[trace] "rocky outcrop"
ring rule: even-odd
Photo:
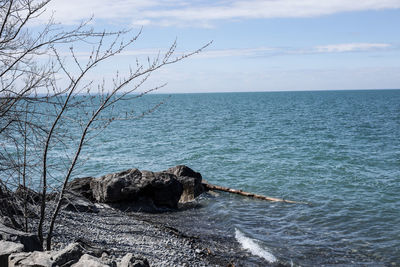
[[[117,266],[116,262],[108,259],[101,258],[97,258],[88,254],[84,254],[79,260],[78,262],[70,266],[73,267],[115,267]]]
[[[80,242],[76,242],[69,245],[63,249],[58,251],[48,251],[42,252],[36,251],[27,253],[25,252],[14,253],[8,256],[8,267],[15,267],[31,266],[40,267],[56,267],[54,266],[65,267],[69,266],[78,267],[109,267],[107,266],[116,267],[150,267],[147,259],[139,256],[135,256],[130,253],[126,254],[118,263],[114,260],[105,252],[101,250]],[[5,264],[0,266],[7,266],[7,261]],[[1,249],[1,242],[0,247]]]
[[[76,212],[98,212],[98,210],[96,206],[93,202],[77,193],[72,192],[68,192],[66,193],[65,193],[63,198],[61,202],[62,208],[65,210]]]
[[[183,192],[180,198],[179,202],[183,203],[191,201],[204,192],[204,189],[202,183],[202,177],[200,173],[194,171],[190,168],[183,165],[179,165],[168,169],[164,172],[170,173],[175,175],[178,181],[182,184],[183,188]]]
[[[6,187],[0,180],[0,223],[17,229],[22,229],[22,220],[21,220],[23,213],[23,209],[21,203],[17,197],[10,191]]]
[[[26,253],[17,253],[9,255],[9,267],[14,266],[41,266],[45,267],[60,266],[70,266],[73,264],[78,262],[81,257],[86,254],[91,252],[87,250],[79,243],[72,243],[63,249],[58,251],[45,251],[43,252],[37,251]]]
[[[36,251],[32,252],[28,252],[11,254],[9,257],[8,264],[9,267],[23,267],[28,266],[43,267],[47,267],[52,266],[53,261],[52,263],[50,252],[43,252]]]
[[[144,186],[142,189],[140,194],[147,198],[151,199],[156,206],[165,206],[171,208],[176,208],[181,195],[183,191],[183,187],[181,183],[177,180],[175,176],[169,173],[162,172],[158,172],[142,171],[142,178],[144,182]]]
[[[27,233],[10,228],[1,224],[0,225],[0,240],[15,242],[20,243],[24,246],[24,250],[25,252],[36,251],[42,251],[42,247],[37,236],[36,235],[31,233]]]
[[[176,208],[178,202],[183,190],[182,184],[177,180],[175,176],[169,173],[160,172],[140,171],[137,169],[132,169],[121,172],[107,175],[92,180],[90,185],[92,189],[93,196],[97,202],[110,203],[133,201],[144,198],[149,200],[157,206],[161,206],[171,208]]]
[[[8,266],[8,258],[10,254],[15,253],[22,252],[24,248],[25,247],[21,244],[8,241],[0,240],[0,265],[1,267],[6,266]]]
[[[36,204],[40,202],[42,198],[40,194],[29,188],[22,186],[24,185],[19,185],[16,191],[15,192],[15,196],[22,200],[25,200],[25,198],[27,202],[31,204]]]
[[[133,253],[129,253],[125,255],[117,265],[117,267],[150,267],[148,260],[139,256],[135,255],[131,254]]]
[[[72,181],[69,183],[68,184],[66,189],[71,192],[77,193],[78,194],[92,201],[94,200],[94,199],[91,186],[91,181],[95,178],[91,177],[86,177],[82,178],[77,178]]]
[[[138,197],[138,190],[136,185],[140,185],[140,181],[142,176],[141,172],[137,169],[131,169],[122,172],[111,174],[106,175],[96,179],[93,179],[90,184],[92,191],[93,196],[96,201],[105,203],[122,201],[133,200]]]
[[[120,203],[140,204],[147,203],[148,208],[152,206],[157,207],[177,208],[178,202],[184,202],[191,201],[204,192],[202,184],[202,177],[200,173],[194,171],[185,165],[180,165],[161,172],[141,171],[137,169],[132,169],[112,174],[108,174],[98,178],[87,177],[76,179],[69,183],[67,188],[69,192],[73,192],[91,200],[102,203],[110,203],[114,205]]]

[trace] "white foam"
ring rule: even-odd
[[[270,252],[267,249],[263,248],[252,239],[245,236],[240,230],[236,229],[235,230],[235,237],[242,246],[245,249],[249,251],[254,255],[261,257],[267,260],[268,262],[273,263],[277,261],[277,258]]]

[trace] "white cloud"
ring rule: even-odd
[[[194,58],[202,59],[217,58],[242,57],[258,57],[273,56],[296,55],[321,54],[356,52],[367,52],[384,50],[389,48],[398,49],[400,48],[387,43],[347,43],[345,44],[332,44],[310,47],[301,48],[291,47],[265,47],[218,49],[206,49],[198,54],[194,55]],[[116,57],[132,57],[142,59],[149,57],[153,58],[158,56],[162,56],[168,49],[168,47],[159,47],[161,48],[135,49],[126,50],[116,55]],[[88,51],[75,52],[76,56],[81,59],[86,59],[92,54]],[[193,51],[186,51],[181,50],[175,51],[175,55],[178,56],[190,53]],[[60,54],[65,57],[69,57],[71,53],[65,52]]]
[[[219,20],[242,19],[273,18],[287,18],[312,17],[344,12],[372,10],[393,9],[400,8],[400,0],[394,0],[283,0],[222,0],[207,2],[209,1],[192,1],[174,0],[170,1],[160,0],[84,0],[54,0],[49,5],[48,10],[55,10],[57,19],[63,23],[71,24],[94,15],[96,19],[103,19],[111,21],[116,20],[125,20],[129,21],[131,25],[142,25],[155,24],[163,26],[178,25],[182,26],[193,25],[205,27],[210,27],[212,23]]]
[[[394,46],[386,43],[347,43],[345,44],[331,44],[305,48],[285,47],[287,48],[273,47],[261,47],[255,48],[233,49],[207,50],[199,54],[197,57],[208,58],[233,57],[247,57],[270,56],[288,55],[315,54],[337,53],[352,52],[359,52],[374,51],[391,48]]]
[[[76,24],[83,20],[87,20],[93,16],[97,19],[109,20],[110,22],[114,21],[127,20],[132,21],[134,20],[144,22],[146,25],[146,20],[140,14],[141,11],[157,6],[159,6],[158,1],[154,0],[137,0],[133,1],[127,0],[52,0],[46,7],[47,12],[40,19],[48,19],[54,11],[54,16],[58,22],[65,24]]]
[[[208,58],[232,57],[242,56],[247,57],[255,56],[268,53],[271,53],[278,50],[277,48],[269,47],[261,47],[257,48],[252,48],[234,49],[230,49],[210,50],[206,50],[201,53],[195,57]]]
[[[316,46],[315,48],[315,52],[320,53],[337,53],[345,52],[366,51],[382,49],[383,49],[391,47],[391,45],[390,44],[382,43],[349,43],[347,44],[337,44],[320,46]]]

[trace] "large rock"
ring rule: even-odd
[[[142,182],[143,187],[140,193],[141,195],[149,198],[153,201],[156,206],[164,206],[174,208],[176,208],[180,198],[183,191],[183,187],[181,183],[177,180],[175,175],[168,173],[162,172],[158,172],[142,171]]]
[[[140,198],[145,198],[152,201],[156,206],[160,206],[172,208],[176,208],[183,190],[182,184],[177,180],[175,175],[164,172],[157,173],[148,171],[140,171],[137,169],[132,169],[121,172],[107,175],[92,180],[90,185],[93,191],[94,198],[99,202],[109,203],[133,201],[137,200]]]
[[[10,254],[15,253],[22,252],[24,248],[23,244],[11,242],[2,240],[0,240],[0,267],[7,266],[8,266],[8,258]]]
[[[64,265],[69,266],[72,264],[77,262],[80,258],[86,251],[81,245],[80,243],[72,243],[63,249],[59,251],[52,252],[51,259],[52,257],[53,262],[53,266],[62,266]]]
[[[66,188],[68,191],[76,193],[88,199],[93,201],[94,200],[91,186],[90,187],[91,181],[95,178],[91,177],[85,177],[83,178],[77,178],[68,183],[67,188]]]
[[[22,229],[23,220],[22,222],[23,208],[21,202],[14,193],[7,189],[7,188],[0,179],[0,223],[16,229]]]
[[[131,253],[129,253],[125,255],[117,265],[119,267],[150,267],[149,263],[147,259],[139,256],[134,255]]]
[[[35,191],[29,188],[22,186],[24,185],[19,185],[16,191],[15,190],[15,194],[19,199],[24,200],[26,199],[27,202],[33,204],[37,204],[41,201],[42,197],[41,197],[42,195]]]
[[[162,172],[141,171],[137,169],[132,169],[112,174],[108,174],[98,178],[87,177],[75,179],[68,184],[67,188],[69,192],[75,195],[77,194],[83,196],[88,199],[102,203],[110,203],[114,206],[119,205],[135,205],[146,208],[145,210],[159,207],[176,208],[178,202],[186,202],[191,201],[204,192],[201,174],[184,165],[179,165]],[[67,207],[74,209],[71,205]]]
[[[178,165],[174,167],[172,167],[170,168],[165,171],[166,172],[173,174],[177,176],[183,176],[195,178],[201,182],[202,178],[201,174],[184,165]]]
[[[183,192],[179,201],[179,202],[183,203],[194,200],[198,196],[204,192],[204,188],[202,184],[202,177],[200,173],[194,171],[190,168],[186,166],[182,165],[178,165],[167,170],[165,172],[173,174],[177,176],[177,180],[182,184],[183,188]]]
[[[78,262],[70,266],[73,267],[113,267],[117,266],[115,262],[115,261],[110,260],[105,258],[97,258],[88,254],[84,254],[79,260]]]
[[[83,255],[91,252],[86,249],[79,243],[72,243],[63,249],[58,251],[49,251],[41,252],[37,251],[26,253],[17,253],[9,255],[9,266],[35,266],[42,267],[65,266],[70,266],[78,262]]]
[[[111,174],[106,175],[91,181],[90,186],[93,192],[93,196],[96,201],[106,203],[123,201],[132,200],[137,198],[141,184],[140,181],[142,177],[141,172],[137,169],[131,169],[122,172]]]
[[[28,252],[11,254],[9,257],[8,266],[11,267],[25,267],[29,266],[40,267],[51,267],[53,262],[51,258],[51,256],[50,252],[43,252],[35,251],[33,252]]]
[[[95,204],[88,199],[84,197],[73,192],[69,192],[65,193],[63,198],[61,202],[62,208],[65,210],[76,212],[93,212],[97,213],[99,211]]]
[[[0,224],[0,240],[15,242],[16,242],[20,243],[24,245],[24,251],[28,252],[33,251],[43,251],[42,247],[38,238],[35,234],[31,233],[27,233],[13,229],[4,225]]]

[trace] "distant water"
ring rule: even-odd
[[[217,231],[236,238],[248,249],[256,249],[259,254],[285,263],[306,266],[336,265],[357,266],[400,266],[400,90],[365,91],[286,92],[270,93],[179,94],[170,96],[163,105],[154,112],[138,120],[116,122],[95,140],[95,145],[84,150],[83,156],[89,158],[80,175],[92,175],[97,176],[134,167],[156,171],[180,164],[185,164],[198,171],[211,183],[280,198],[309,202],[313,205],[302,205],[266,202],[223,193],[217,198],[205,198],[201,200],[202,208],[191,211],[193,218],[197,216],[206,221]],[[141,112],[166,99],[167,95],[150,95],[141,99],[123,104],[132,106]]]

